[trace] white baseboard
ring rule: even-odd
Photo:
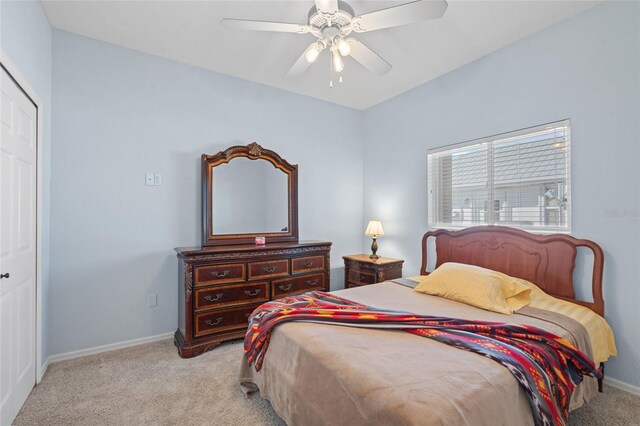
[[[38,373],[36,380],[36,384],[38,384],[41,382],[44,375],[50,363],[51,357],[48,357],[44,363],[39,370]]]
[[[609,377],[605,377],[604,382],[608,385],[615,388],[640,396],[640,387],[615,379]]]
[[[174,331],[162,334],[135,339],[84,349],[69,352],[50,356],[45,363],[42,374],[48,365],[52,363],[81,357],[120,349],[167,339],[174,336]]]

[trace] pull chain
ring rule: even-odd
[[[329,77],[330,75],[329,88],[332,89],[333,87],[333,56],[331,53],[329,56]]]
[[[329,73],[330,77],[329,82],[329,87],[331,90],[334,86],[333,83],[333,79],[335,71],[334,65],[334,59],[333,52],[332,52],[329,57]],[[341,71],[338,75],[338,80],[339,84],[343,84],[343,78],[342,73]]]

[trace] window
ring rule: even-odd
[[[551,231],[570,231],[570,124],[568,120],[558,122],[485,138],[432,150],[428,154],[428,207],[430,228],[461,228],[478,225],[504,225],[528,230]]]

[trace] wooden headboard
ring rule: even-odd
[[[427,244],[428,237],[435,237],[436,257],[436,267],[447,262],[454,262],[474,265],[497,271],[532,282],[552,296],[585,306],[604,316],[604,302],[602,294],[602,283],[604,256],[601,247],[593,241],[575,238],[565,234],[537,235],[522,230],[500,226],[479,226],[456,231],[440,230],[427,232],[422,239],[422,258],[421,275],[428,275],[427,268],[428,251]],[[592,250],[594,255],[594,264],[592,278],[592,286],[593,302],[580,301],[575,299],[573,275],[578,247],[586,247]]]

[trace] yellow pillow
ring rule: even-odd
[[[541,289],[534,284],[524,280],[518,280],[531,289],[531,302],[529,306],[535,308],[542,309],[558,313],[574,319],[583,325],[587,331],[590,339],[595,363],[605,362],[611,356],[617,355],[617,350],[613,333],[608,323],[605,319],[588,308],[574,303],[555,298],[547,294]]]
[[[532,290],[517,279],[499,272],[471,265],[456,263],[445,263],[428,275],[412,278],[420,283],[415,287],[416,291],[449,299],[468,304],[483,309],[505,314],[511,314],[530,303]]]

